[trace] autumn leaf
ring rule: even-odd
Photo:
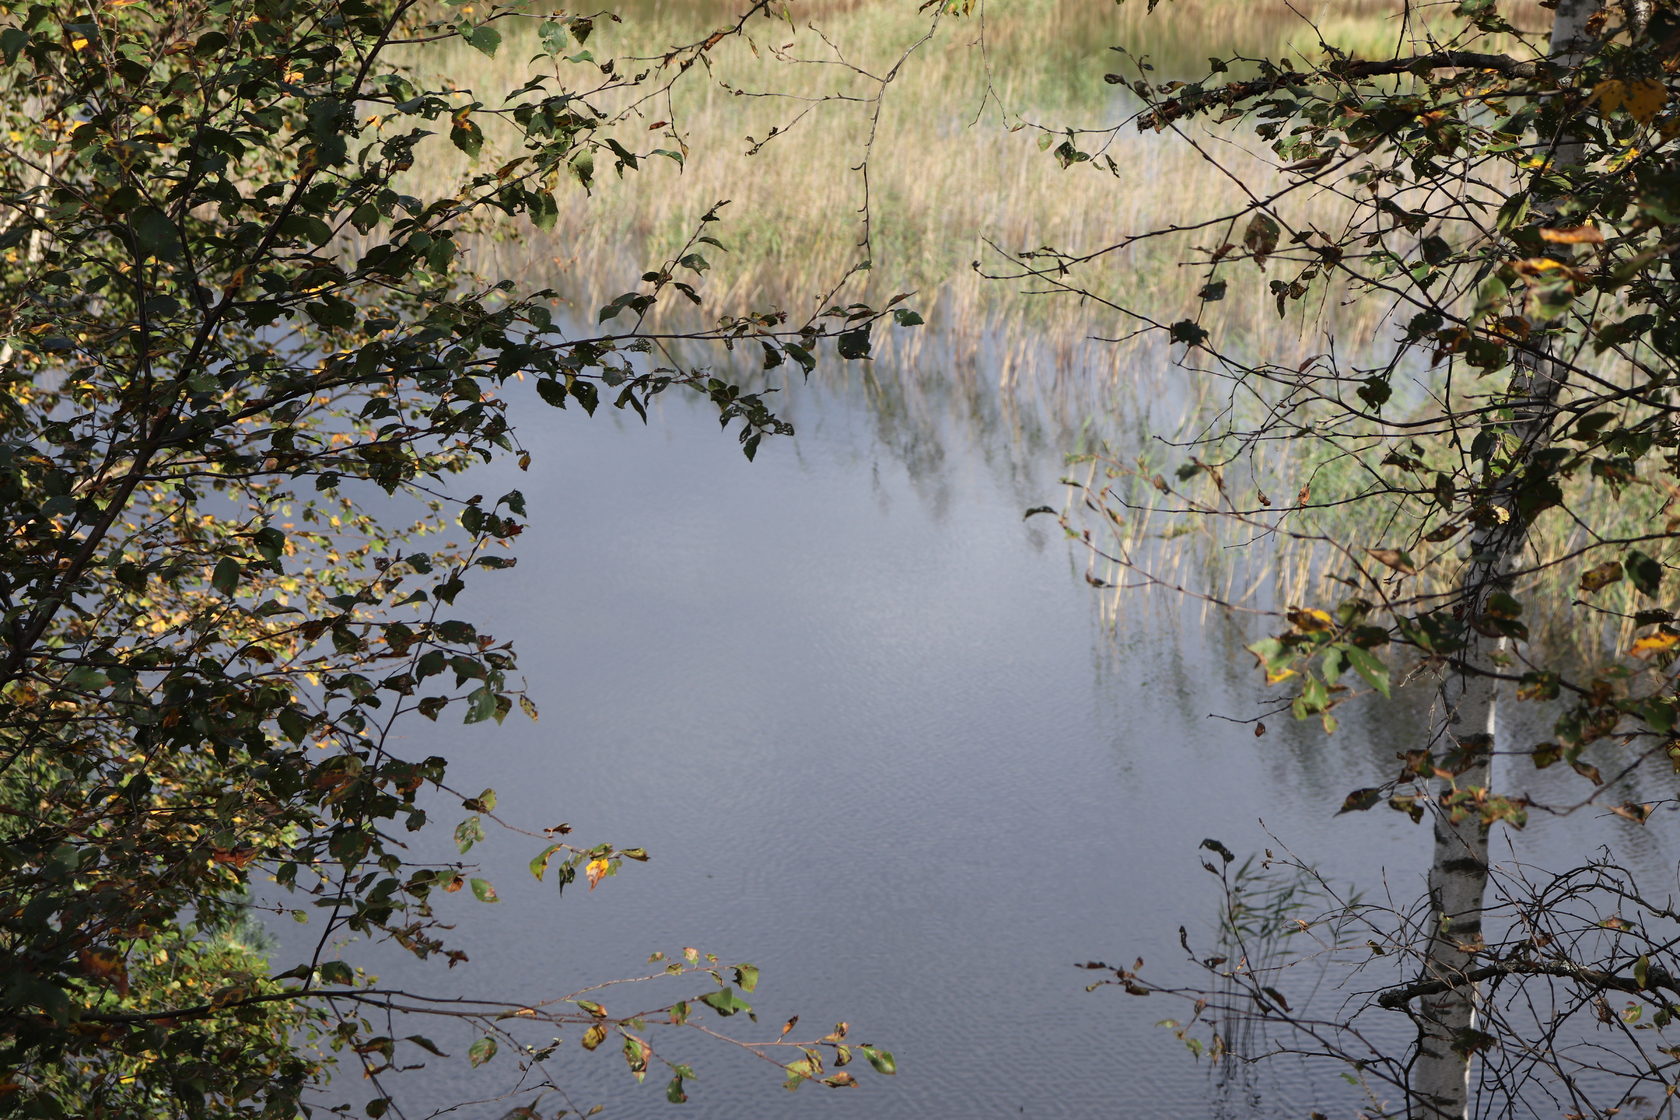
[[[1366,549],[1367,553],[1382,564],[1404,575],[1416,574],[1417,569],[1409,554],[1403,551],[1392,549]]]
[[[1594,226],[1578,226],[1563,228],[1543,228],[1539,230],[1540,237],[1547,242],[1561,244],[1602,244],[1605,240],[1603,234]]]
[[[78,959],[84,973],[98,981],[114,988],[120,997],[126,997],[129,992],[129,979],[126,963],[121,955],[112,949],[104,947],[83,948],[78,954]]]
[[[1320,609],[1297,609],[1287,611],[1288,621],[1297,629],[1304,633],[1315,633],[1328,631],[1334,629],[1334,622],[1328,613]]]
[[[1257,264],[1263,269],[1266,260],[1277,248],[1281,232],[1278,223],[1264,214],[1256,213],[1251,219],[1244,233],[1243,244]]]
[[[1667,630],[1638,639],[1629,651],[1632,656],[1640,658],[1647,658],[1673,650],[1680,642],[1680,635]]]
[[[602,858],[590,860],[586,867],[586,875],[589,885],[589,889],[593,890],[600,880],[606,876],[611,870],[611,865],[609,860]]]
[[[237,869],[243,869],[257,856],[257,848],[247,845],[242,845],[231,849],[216,847],[212,847],[212,858],[214,862],[231,865]]]
[[[1629,115],[1642,124],[1650,123],[1668,100],[1668,91],[1661,81],[1650,78],[1635,80],[1627,84],[1625,96],[1625,106]]]
[[[1625,103],[1627,98],[1627,84],[1619,79],[1611,79],[1597,83],[1594,87],[1589,101],[1597,105],[1601,113],[1608,114],[1620,109]]]
[[[1583,573],[1580,578],[1579,587],[1583,592],[1595,592],[1623,578],[1623,570],[1620,561],[1608,561]]]

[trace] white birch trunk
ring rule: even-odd
[[[1488,882],[1488,836],[1479,814],[1470,808],[1456,821],[1438,804],[1434,814],[1433,858],[1429,877],[1430,941],[1425,954],[1424,978],[1451,981],[1453,988],[1419,1002],[1420,1034],[1411,1069],[1409,1113],[1416,1120],[1468,1120],[1471,1106],[1472,1043],[1477,1025],[1477,988],[1460,981],[1482,943],[1482,921]],[[1528,528],[1516,507],[1510,484],[1524,463],[1549,443],[1555,406],[1564,387],[1566,371],[1542,357],[1514,376],[1511,391],[1514,416],[1510,432],[1520,444],[1501,480],[1494,480],[1490,503],[1509,519],[1475,531],[1461,587],[1467,618],[1479,617],[1489,594],[1496,589],[1524,547]],[[1467,648],[1442,680],[1430,734],[1431,749],[1437,752],[1468,748],[1477,760],[1454,780],[1460,790],[1489,787],[1501,684],[1477,671],[1491,671],[1502,642],[1483,638]],[[1584,52],[1586,19],[1600,6],[1593,0],[1558,0],[1554,18],[1550,52],[1566,73],[1577,68]],[[1584,156],[1579,140],[1560,136],[1551,155],[1556,166],[1579,166]]]
[[[1476,988],[1459,981],[1481,944],[1481,923],[1488,877],[1488,834],[1473,806],[1456,822],[1438,805],[1433,813],[1433,856],[1429,880],[1431,938],[1425,954],[1424,977],[1455,984],[1443,993],[1419,1001],[1420,1033],[1411,1073],[1412,1115],[1420,1120],[1463,1120],[1469,1115],[1471,1061],[1467,1041],[1476,1024]],[[1457,744],[1490,750],[1496,728],[1498,683],[1473,671],[1488,666],[1490,649],[1468,650],[1463,666],[1450,670],[1440,686],[1431,740],[1437,753]],[[1456,779],[1459,788],[1486,787],[1491,779],[1489,756],[1486,752]]]

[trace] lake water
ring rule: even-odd
[[[852,1039],[892,1049],[901,1072],[890,1080],[861,1069],[859,1089],[783,1091],[778,1071],[696,1035],[667,1034],[660,1051],[698,1068],[686,1107],[667,1105],[661,1076],[635,1086],[614,1046],[586,1055],[571,1036],[549,1069],[570,1091],[541,1096],[540,1112],[605,1103],[606,1117],[795,1118],[1303,1116],[1310,1106],[1347,1116],[1360,1100],[1329,1070],[1286,1065],[1240,1089],[1224,1088],[1158,1020],[1185,1017],[1182,1003],[1085,989],[1076,961],[1145,959],[1151,980],[1199,983],[1177,942],[1181,924],[1199,949],[1211,946],[1220,894],[1197,845],[1213,836],[1243,856],[1281,843],[1337,881],[1411,902],[1421,892],[1428,832],[1387,811],[1336,817],[1346,792],[1390,777],[1417,734],[1403,707],[1350,712],[1336,736],[1274,724],[1265,737],[1216,715],[1253,716],[1263,688],[1235,628],[1171,600],[1124,600],[1115,633],[1102,626],[1083,558],[1048,517],[1022,521],[1026,507],[1060,503],[1066,432],[1009,418],[990,393],[941,390],[943,370],[891,370],[902,391],[873,392],[852,373],[795,387],[778,406],[799,428],[747,463],[704,405],[670,394],[645,428],[633,418],[515,407],[531,470],[488,469],[475,490],[523,489],[532,515],[513,571],[479,577],[459,606],[487,632],[516,642],[542,721],[470,726],[408,722],[406,752],[447,755],[457,789],[497,789],[502,817],[533,828],[569,821],[575,840],[645,846],[653,855],[592,891],[534,883],[524,866],[540,843],[497,831],[470,856],[502,896],[492,907],[457,893],[439,904],[471,962],[453,970],[373,952],[389,985],[529,1001],[645,970],[649,952],[693,946],[762,968],[758,1024],[716,1021],[750,1038],[770,1037],[795,1012],[805,1028],[849,1020]],[[405,1112],[494,1119],[538,1094],[482,1102],[517,1080],[510,1054],[469,1072],[463,1035],[415,1023],[457,1056],[393,1082]],[[1560,859],[1634,835],[1622,821],[1579,817],[1530,830],[1524,851]],[[1647,830],[1627,858],[1672,876],[1673,854]],[[600,997],[615,1012],[705,990],[693,982],[666,995]],[[444,806],[430,855],[455,859],[444,832],[467,813]],[[280,922],[282,968],[309,930]]]

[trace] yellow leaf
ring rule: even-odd
[[[1319,609],[1293,609],[1287,612],[1287,618],[1294,627],[1305,633],[1323,632],[1334,628],[1334,622],[1328,613]]]
[[[78,52],[86,48],[89,44],[89,40],[85,37],[77,35],[70,42],[71,49]]]
[[[1599,83],[1594,87],[1590,101],[1597,104],[1603,114],[1611,113],[1622,107],[1627,99],[1627,85],[1620,80],[1610,79]]]
[[[1577,244],[1581,243],[1600,244],[1604,241],[1603,234],[1594,226],[1579,226],[1566,228],[1542,228],[1539,232],[1542,240],[1553,243],[1568,244]]]
[[[1628,84],[1626,95],[1626,107],[1629,114],[1641,123],[1649,123],[1668,100],[1668,93],[1664,84],[1656,79],[1644,78]]]
[[[1680,644],[1680,634],[1664,631],[1637,640],[1630,651],[1631,656],[1643,658],[1670,651]]]
[[[589,884],[589,889],[593,890],[600,880],[608,874],[611,866],[609,860],[602,858],[597,858],[587,863],[586,874]]]

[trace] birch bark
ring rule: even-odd
[[[1447,992],[1419,1001],[1420,1034],[1411,1070],[1409,1111],[1414,1120],[1465,1120],[1469,1117],[1478,992],[1475,986],[1461,981],[1482,942],[1482,923],[1489,880],[1488,832],[1474,806],[1437,804],[1434,813],[1433,856],[1429,878],[1430,936],[1423,967],[1425,977],[1455,983]],[[1558,400],[1565,387],[1567,370],[1542,354],[1517,370],[1509,389],[1512,417],[1504,433],[1512,449],[1498,452],[1505,465],[1485,467],[1493,518],[1473,535],[1461,586],[1467,619],[1482,615],[1489,594],[1502,586],[1526,542],[1528,525],[1518,506],[1516,490],[1527,463],[1550,443]],[[1486,789],[1490,784],[1501,686],[1491,675],[1504,640],[1479,638],[1466,648],[1441,681],[1430,736],[1432,750],[1461,750],[1475,761],[1454,780],[1458,789]],[[1595,0],[1558,0],[1550,42],[1551,55],[1566,78],[1578,69],[1587,47],[1586,23],[1598,6]],[[1583,161],[1583,143],[1568,135],[1555,138],[1551,159],[1555,166],[1579,166]]]

